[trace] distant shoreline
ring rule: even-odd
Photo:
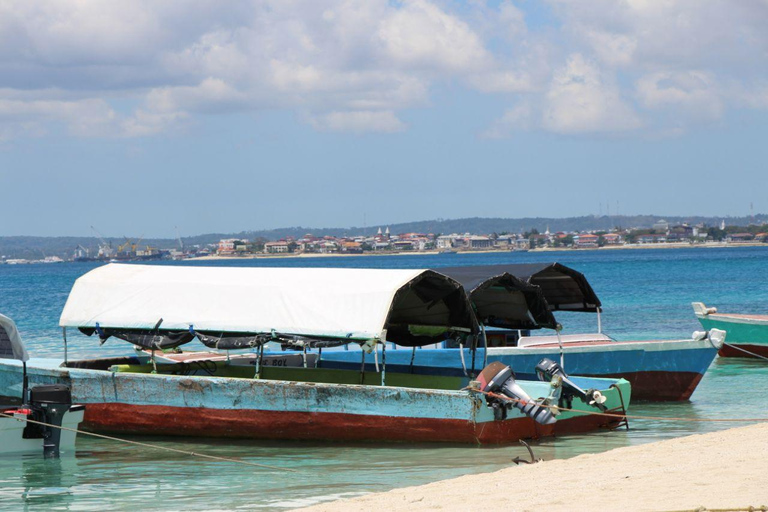
[[[560,248],[553,247],[532,249],[528,251],[518,251],[498,249],[486,250],[458,250],[452,254],[459,255],[519,253],[570,252],[579,252],[609,250],[635,250],[658,249],[677,249],[694,248],[698,249],[715,248],[762,247],[768,247],[767,243],[754,243],[750,242],[738,243],[714,242],[701,244],[679,243],[649,244],[633,244],[587,248],[564,247]],[[395,252],[387,251],[350,254],[346,253],[320,253],[250,254],[239,256],[226,256],[212,255],[193,258],[191,260],[200,261],[242,260],[253,259],[307,258],[370,256],[407,256],[416,255],[433,256],[443,254],[435,249],[428,251],[409,251]]]

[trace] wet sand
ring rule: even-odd
[[[400,489],[317,505],[303,510],[317,512],[373,510],[410,512],[414,510],[524,510],[601,511],[630,510],[636,511],[729,510],[746,510],[768,506],[768,422],[754,425],[642,445],[615,449],[604,453],[582,455],[566,460],[555,460],[529,465],[515,466],[493,473],[470,475],[420,486]]]

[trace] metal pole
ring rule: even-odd
[[[386,361],[386,346],[387,342],[385,340],[382,347],[382,362],[381,381],[381,385],[385,387]]]
[[[565,369],[564,366],[564,354],[562,341],[561,337],[560,332],[562,328],[561,324],[558,323],[556,326],[556,333],[558,341],[560,357],[560,364],[561,368]]]
[[[261,363],[262,363],[263,351],[264,344],[262,343],[259,347],[259,352],[258,350],[256,359],[255,368],[255,374],[254,378],[256,379],[260,379],[260,375],[262,366]]]
[[[485,328],[485,326],[481,324],[481,327],[484,343],[483,368],[487,367],[488,361],[488,343],[487,336]]]
[[[365,365],[365,357],[366,353],[361,344],[360,348],[362,357],[361,358],[360,379],[360,383],[362,384],[364,383]]]
[[[471,376],[474,380],[475,374],[475,364],[477,348],[477,339],[478,337],[473,335],[472,338],[472,343],[471,347],[472,355]]]
[[[601,308],[599,307],[598,307],[596,309],[597,315],[598,334],[602,334],[601,312]]]
[[[68,360],[68,349],[67,344],[66,327],[63,327],[63,332],[64,352],[64,363],[65,367],[66,367]]]

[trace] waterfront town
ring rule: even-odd
[[[209,248],[211,254],[228,257],[264,254],[268,255],[291,254],[346,254],[420,252],[510,251],[521,251],[555,249],[593,249],[606,247],[693,244],[718,243],[737,244],[766,243],[768,239],[768,226],[726,226],[724,222],[718,227],[710,227],[703,225],[691,226],[687,224],[671,225],[662,219],[648,229],[616,229],[608,231],[573,232],[552,232],[547,228],[542,234],[535,229],[519,233],[509,232],[482,234],[391,233],[388,227],[378,229],[374,235],[363,235],[338,237],[330,236],[317,237],[309,233],[300,238],[289,237],[271,241],[263,239],[247,240],[233,238],[220,240],[217,246]]]
[[[275,240],[259,237],[222,238],[217,242],[198,244],[185,244],[180,237],[151,245],[127,238],[119,245],[98,235],[92,244],[79,245],[72,251],[45,255],[41,258],[22,257],[12,254],[0,254],[0,264],[57,263],[68,261],[142,261],[164,259],[178,260],[207,257],[213,258],[264,257],[286,256],[437,253],[610,249],[623,248],[657,248],[756,245],[768,243],[768,224],[753,222],[746,226],[727,225],[723,220],[718,226],[679,224],[674,224],[658,219],[651,227],[586,231],[557,231],[546,228],[542,233],[535,229],[486,233],[422,233],[418,232],[392,233],[389,227],[373,228],[374,234],[365,233],[342,236],[315,236],[309,233],[299,237],[289,236]]]

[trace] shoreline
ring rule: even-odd
[[[673,249],[684,249],[688,248],[695,249],[757,247],[768,247],[767,243],[755,243],[751,242],[735,243],[716,242],[699,244],[681,243],[649,244],[633,244],[587,248],[559,247],[537,248],[526,251],[519,251],[499,249],[487,250],[459,250],[445,256],[456,255],[496,254],[517,253],[572,252],[626,250]],[[263,259],[298,258],[354,257],[381,256],[435,256],[444,254],[436,250],[427,251],[412,251],[394,252],[388,251],[357,253],[353,254],[343,253],[320,253],[250,254],[239,256],[227,256],[213,255],[191,258],[185,261],[240,260]]]
[[[765,455],[768,451],[768,422],[752,425],[640,445],[618,448],[601,453],[580,455],[569,459],[552,460],[537,464],[514,466],[490,473],[476,474],[342,500],[326,502],[298,510],[309,512],[328,512],[366,510],[384,510],[394,512],[421,510],[621,510],[655,511],[723,509],[729,510],[768,506],[768,472],[764,471]]]

